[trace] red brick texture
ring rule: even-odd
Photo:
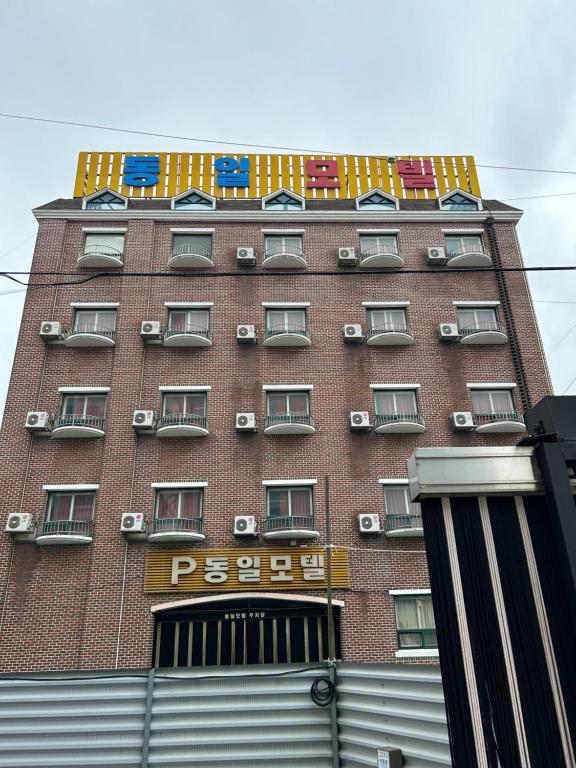
[[[98,279],[77,286],[30,289],[26,302],[2,430],[0,516],[1,530],[9,512],[32,512],[44,519],[46,500],[43,484],[99,483],[91,546],[49,547],[13,542],[9,534],[0,533],[0,671],[147,667],[151,664],[153,620],[149,607],[174,599],[173,595],[143,593],[143,573],[148,543],[126,543],[119,530],[121,512],[140,511],[152,520],[154,499],[151,482],[205,480],[205,543],[180,548],[262,546],[263,540],[246,545],[232,536],[233,517],[238,514],[266,515],[263,479],[318,478],[313,507],[324,544],[323,477],[330,476],[333,542],[350,547],[352,589],[335,592],[346,603],[342,618],[342,651],[346,660],[393,661],[397,649],[394,607],[388,590],[428,587],[423,540],[360,536],[356,520],[358,512],[378,512],[384,520],[383,492],[378,478],[406,478],[406,460],[417,446],[507,445],[518,441],[515,435],[454,434],[449,427],[449,413],[471,408],[466,382],[515,382],[510,345],[473,347],[438,343],[437,325],[457,321],[453,300],[499,300],[494,274],[443,273],[440,267],[422,274],[343,272],[336,267],[338,246],[359,245],[356,223],[308,223],[293,226],[305,229],[304,248],[310,270],[331,270],[330,276],[263,276],[259,266],[242,277],[151,277]],[[214,271],[238,271],[235,260],[237,246],[252,246],[262,255],[263,229],[290,228],[290,223],[228,223],[215,212],[212,225],[172,222],[130,220],[125,245],[125,271],[165,271],[171,243],[170,227],[214,227]],[[23,426],[28,410],[59,411],[59,386],[108,386],[105,438],[97,440],[56,440],[30,435]],[[161,439],[135,435],[131,425],[134,408],[160,409],[159,385],[212,385],[208,398],[209,437],[198,439]],[[369,383],[415,383],[427,431],[420,435],[352,434],[347,427],[351,410],[375,410]],[[173,349],[143,345],[138,332],[143,319],[166,319],[165,301],[212,301],[212,349]],[[58,320],[70,327],[75,301],[119,302],[115,349],[70,349],[43,343],[38,334],[42,320]],[[342,343],[343,323],[367,323],[362,301],[410,301],[406,312],[416,340],[413,347],[374,347]],[[309,436],[267,437],[262,431],[266,405],[262,384],[313,384],[310,402],[317,433]],[[506,275],[532,404],[551,392],[523,273]],[[101,222],[41,220],[33,269],[74,271],[83,240],[82,226],[112,226],[104,214]],[[262,346],[265,301],[309,301],[308,324],[313,346],[294,350]],[[406,269],[426,267],[426,247],[441,244],[446,223],[400,223],[396,226]],[[521,264],[513,223],[495,224],[505,267]],[[261,429],[258,434],[236,434],[233,423],[236,411],[256,411]],[[256,346],[237,345],[237,323],[256,323],[261,337]],[[452,224],[455,230],[472,226]]]

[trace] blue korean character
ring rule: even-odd
[[[249,158],[244,158],[237,160],[232,157],[223,157],[215,160],[214,167],[217,172],[217,184],[222,187],[249,187],[249,167],[250,163]]]
[[[160,160],[159,156],[148,157],[146,156],[127,156],[125,160],[123,174],[123,180],[125,185],[137,187],[145,187],[152,186],[158,183],[160,170]]]

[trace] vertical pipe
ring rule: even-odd
[[[328,675],[331,682],[334,687],[334,695],[329,705],[330,709],[331,734],[332,746],[332,764],[333,768],[340,768],[338,729],[336,696],[337,678],[336,662],[329,661]]]
[[[324,483],[325,495],[325,524],[326,546],[327,590],[327,619],[328,641],[328,661],[334,661],[336,656],[332,599],[332,580],[331,557],[331,532],[330,509],[329,486],[329,478],[326,474]]]
[[[152,715],[152,710],[155,675],[155,669],[151,668],[148,672],[145,706],[144,723],[142,742],[142,751],[141,768],[148,768]]]

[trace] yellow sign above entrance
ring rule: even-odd
[[[287,590],[326,589],[326,560],[324,548],[308,548],[285,549],[252,548],[225,550],[157,550],[147,553],[145,571],[145,592],[235,591],[252,590],[256,587],[267,590]],[[348,549],[336,548],[332,550],[332,585],[336,588],[350,587],[349,571]]]
[[[237,154],[156,152],[80,152],[74,191],[74,197],[82,197],[107,188],[131,198],[170,198],[194,189],[221,199],[238,199],[261,198],[285,188],[307,199],[354,199],[372,190],[379,189],[400,199],[434,199],[458,188],[480,197],[480,190],[474,158],[470,156],[397,156]]]

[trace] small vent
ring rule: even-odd
[[[350,336],[354,336],[356,332],[354,326],[347,326],[346,329],[346,334]]]
[[[431,258],[440,258],[442,254],[441,254],[439,250],[435,248],[432,248],[429,250],[429,254]]]
[[[350,253],[349,249],[341,249],[340,254],[342,258],[349,258],[351,254]]]
[[[358,413],[357,413],[353,415],[352,419],[352,423],[356,425],[361,425],[363,422],[363,418],[362,414]]]
[[[240,248],[238,251],[238,257],[243,258],[245,258],[249,256],[247,249],[243,248]]]
[[[447,334],[445,335],[451,334],[452,330],[452,329],[450,325],[444,325],[440,328],[442,328],[442,333]]]
[[[135,518],[132,516],[125,516],[123,522],[123,527],[126,529],[133,528],[135,524]]]
[[[48,334],[52,332],[53,327],[51,323],[46,323],[42,325],[42,333]]]
[[[153,324],[148,322],[142,324],[142,332],[145,333],[149,333],[153,332],[154,328]]]
[[[22,521],[21,517],[17,515],[12,515],[14,516],[11,516],[8,522],[8,527],[11,529],[16,529],[20,527],[22,523]]]
[[[238,416],[237,422],[239,426],[247,426],[248,424],[248,417],[245,415],[242,415]]]
[[[245,326],[243,326],[238,329],[238,335],[241,336],[247,336],[249,331],[249,329]]]
[[[145,412],[137,412],[135,416],[134,417],[134,422],[138,424],[142,424],[146,421],[147,415]]]
[[[246,531],[248,527],[248,523],[247,519],[243,518],[238,518],[236,521],[236,530],[240,532],[242,532]]]
[[[367,529],[369,529],[368,530],[372,528],[374,524],[372,519],[368,516],[364,516],[361,520],[361,524],[362,528]]]
[[[28,424],[32,426],[37,424],[39,420],[39,415],[36,413],[34,413],[28,416]]]
[[[458,413],[455,417],[455,420],[456,424],[461,425],[465,425],[467,424],[467,420],[466,416],[462,413]]]

